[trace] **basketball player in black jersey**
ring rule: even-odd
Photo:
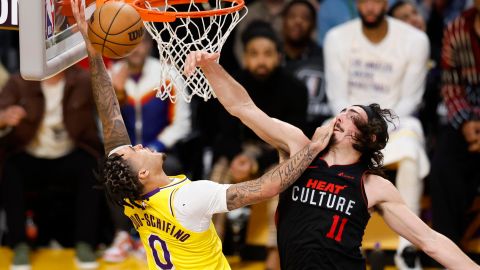
[[[343,110],[337,117],[332,140],[330,146],[316,157],[309,167],[294,184],[281,194],[277,213],[278,243],[282,269],[298,270],[303,269],[343,269],[347,270],[366,269],[366,264],[360,250],[362,238],[371,213],[376,210],[393,230],[410,241],[448,269],[480,269],[473,261],[469,258],[449,239],[431,229],[407,208],[394,185],[389,181],[382,177],[381,169],[383,156],[380,151],[384,148],[388,140],[387,121],[391,121],[392,113],[374,104],[368,106],[358,105],[349,107]],[[201,68],[212,86],[220,102],[231,114],[237,117],[260,137],[279,150],[281,159],[293,155],[310,141],[301,130],[287,123],[269,117],[255,105],[246,92],[216,61],[220,55],[198,51],[188,55],[184,73],[190,75],[197,66]]]

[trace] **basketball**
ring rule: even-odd
[[[143,27],[143,22],[138,12],[131,6],[122,2],[115,2],[111,1],[104,4],[93,13],[88,23],[88,35],[91,42],[95,49],[100,52],[106,57],[117,59],[127,56],[142,40],[144,32]]]

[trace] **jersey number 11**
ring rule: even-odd
[[[340,216],[338,215],[334,215],[333,218],[333,222],[329,231],[326,236],[327,237],[331,239],[333,239],[338,242],[341,242],[342,238],[343,231],[346,223],[348,220],[347,218],[343,218],[341,219],[341,223],[337,233],[335,237],[335,232],[340,219]]]

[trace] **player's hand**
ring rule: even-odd
[[[7,126],[15,127],[16,126],[20,123],[22,119],[26,117],[26,112],[24,108],[20,106],[16,105],[13,105],[8,107],[2,111],[0,111],[0,128]]]
[[[321,151],[326,148],[328,144],[333,133],[334,127],[337,121],[336,117],[326,124],[322,126],[317,128],[311,140],[314,147],[318,147],[318,150]]]
[[[219,53],[210,53],[203,51],[191,51],[187,56],[184,67],[184,75],[189,76],[193,75],[197,67],[203,68],[209,64],[213,63],[219,59],[220,55]]]
[[[91,53],[96,53],[96,51],[93,47],[88,37],[88,25],[85,18],[85,5],[83,1],[79,0],[72,0],[72,4],[71,6],[73,15],[77,23],[77,27],[83,38],[85,42],[87,50]]]

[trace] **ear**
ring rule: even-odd
[[[141,182],[142,180],[142,182],[146,180],[147,177],[148,179],[149,174],[149,170],[145,169],[146,168],[141,168],[138,173],[138,177]]]

